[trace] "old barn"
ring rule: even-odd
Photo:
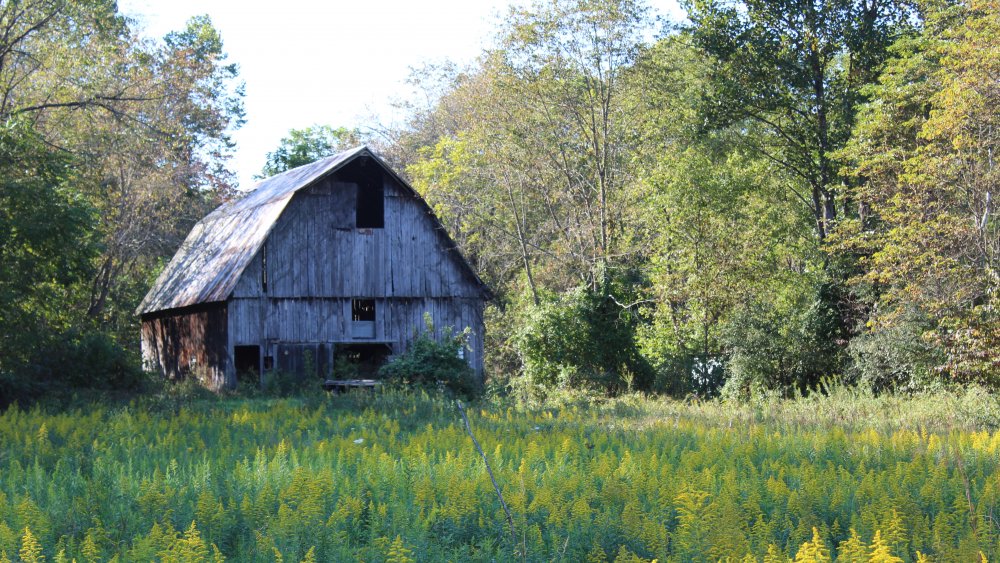
[[[212,388],[235,386],[238,374],[264,374],[273,370],[328,377],[336,359],[345,357],[371,372],[382,362],[402,352],[424,326],[425,313],[431,316],[436,328],[472,329],[465,358],[481,378],[483,361],[483,308],[489,292],[422,198],[368,148],[362,146],[264,180],[243,198],[223,205],[198,222],[140,305],[142,355],[147,366],[171,378],[197,374]]]

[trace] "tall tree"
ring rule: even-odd
[[[695,43],[718,62],[713,95],[702,107],[709,127],[736,127],[748,129],[747,144],[796,179],[788,188],[812,211],[817,237],[825,240],[842,210],[836,198],[843,181],[830,157],[847,142],[864,86],[874,80],[898,29],[906,23],[908,14],[895,0],[693,0],[686,3],[690,23],[686,30]]]
[[[92,284],[86,311],[93,321],[124,336],[135,332],[132,310],[149,283],[149,274],[163,258],[171,254],[194,222],[221,199],[231,196],[236,181],[225,164],[234,146],[229,134],[242,123],[242,88],[236,82],[238,68],[226,62],[220,35],[205,15],[190,19],[183,30],[167,34],[162,43],[132,42],[116,64],[129,64],[134,67],[128,78],[135,94],[128,102],[117,105],[115,113],[102,112],[62,119],[60,133],[70,151],[79,155],[89,195],[100,212],[104,248]]]
[[[472,191],[476,196],[448,197],[437,187],[440,204],[479,204],[454,213],[488,223],[495,214],[504,220],[502,244],[519,260],[530,292],[537,301],[540,286],[562,289],[581,283],[596,288],[606,282],[610,271],[622,265],[631,252],[628,208],[634,184],[634,167],[629,155],[636,140],[631,109],[636,99],[629,94],[627,72],[644,45],[643,35],[651,26],[645,6],[630,0],[613,1],[561,0],[513,10],[499,35],[497,48],[484,55],[479,69],[459,82],[450,101],[462,96],[467,116],[430,156],[462,155],[475,160],[475,166],[461,166],[470,182],[454,176],[451,185]]]
[[[221,39],[207,17],[193,18],[183,30],[169,34],[162,42],[138,38],[110,0],[30,0],[0,3],[0,120],[26,126],[32,140],[49,148],[71,171],[72,182],[57,183],[60,195],[79,207],[93,210],[96,221],[87,225],[86,237],[79,237],[81,247],[100,250],[91,256],[86,281],[79,279],[55,302],[75,332],[97,331],[112,335],[124,346],[134,343],[137,329],[133,311],[158,263],[175,250],[193,221],[234,187],[225,162],[234,147],[228,134],[242,123],[242,89],[236,81],[238,69],[225,61]],[[6,200],[3,210],[18,225],[29,209]],[[72,255],[72,245],[66,244],[61,251]],[[46,253],[59,251],[59,247],[46,247]],[[84,239],[95,242],[96,246],[83,245]],[[59,260],[58,253],[46,259]]]
[[[637,310],[648,321],[640,332],[642,350],[658,369],[660,388],[676,393],[714,393],[727,378],[743,393],[749,382],[776,388],[808,384],[824,373],[819,366],[830,359],[824,347],[817,346],[808,326],[818,287],[823,279],[821,252],[807,211],[786,188],[790,175],[747,147],[744,130],[705,131],[700,101],[715,95],[713,60],[680,33],[659,40],[633,70],[645,93],[639,118],[643,140],[633,157],[642,163],[640,172],[649,195],[639,213],[648,232],[651,250],[647,265],[648,281]]]
[[[72,192],[70,161],[65,155],[51,150],[26,123],[8,119],[0,128],[0,261],[4,266],[0,270],[0,405],[7,405],[4,395],[14,381],[26,381],[28,377],[18,378],[50,343],[52,338],[73,326],[74,317],[65,305],[73,299],[74,288],[85,281],[91,270],[91,261],[97,253],[97,241],[93,235],[96,217],[92,208]]]
[[[577,359],[581,364],[565,368],[608,389],[624,389],[626,372],[631,371],[638,385],[648,386],[647,371],[634,349],[634,318],[620,307],[635,300],[636,289],[631,282],[647,250],[642,244],[636,204],[645,197],[633,157],[639,138],[635,111],[642,96],[635,90],[630,72],[655,24],[644,4],[633,0],[554,0],[512,9],[499,31],[495,47],[483,54],[476,67],[467,71],[440,67],[446,87],[434,110],[418,115],[419,130],[408,137],[430,144],[407,169],[417,189],[425,195],[502,296],[517,305],[509,311],[513,316],[538,307],[541,340],[527,337],[520,341],[543,345],[549,321],[569,315],[586,342],[552,341],[542,346],[564,346],[560,357]],[[513,341],[497,342],[494,349],[511,350]],[[593,352],[588,361],[573,351],[582,349]],[[517,361],[526,366],[527,351],[522,348]]]
[[[925,25],[920,35],[901,40],[894,48],[895,56],[872,91],[873,101],[863,109],[854,139],[845,154],[858,177],[859,187],[851,193],[869,209],[866,217],[843,225],[840,235],[846,249],[863,255],[865,272],[854,281],[869,291],[873,311],[868,323],[869,339],[893,335],[890,346],[924,352],[898,355],[895,365],[871,366],[886,354],[871,348],[860,359],[871,372],[889,372],[881,377],[888,383],[908,385],[920,371],[949,375],[955,379],[996,385],[1000,358],[1000,315],[998,309],[1000,238],[995,201],[1000,172],[995,160],[1000,148],[1000,52],[1000,5],[994,0],[970,0],[952,4],[929,2],[923,5]]]

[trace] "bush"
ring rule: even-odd
[[[443,328],[441,339],[435,339],[433,323],[429,315],[425,315],[426,329],[411,342],[405,353],[397,357],[380,369],[378,374],[381,378],[407,385],[437,388],[442,386],[451,391],[468,397],[476,394],[479,390],[473,370],[463,358],[468,338],[468,330],[455,334],[451,327]]]
[[[24,366],[0,375],[0,405],[16,400],[31,402],[42,396],[52,397],[78,390],[88,390],[137,391],[147,379],[136,354],[122,347],[105,333],[94,333],[79,335],[69,333],[61,336],[41,340]]]
[[[265,371],[261,388],[261,393],[266,396],[279,397],[288,397],[305,395],[311,392],[316,393],[320,388],[322,380],[305,375],[278,370]]]
[[[814,387],[824,378],[837,373],[843,364],[843,354],[836,342],[840,339],[838,313],[818,293],[811,304],[798,303],[781,311],[766,303],[752,303],[740,310],[726,328],[723,340],[730,355],[726,368],[728,378],[722,395],[732,398],[745,398],[757,391],[777,391],[787,395],[804,392]]]
[[[110,389],[131,390],[137,389],[143,382],[144,374],[140,367],[138,358],[132,353],[118,345],[110,336],[100,333],[92,333],[84,336],[67,347],[65,355],[56,359],[61,365],[53,366],[58,370],[75,386]]]
[[[939,352],[922,338],[923,328],[917,322],[908,321],[892,326],[880,327],[851,339],[848,349],[852,362],[849,372],[855,381],[877,393],[896,391],[917,391],[931,389],[943,384],[941,376],[934,373],[933,367],[942,363]]]
[[[582,387],[597,388],[607,393],[615,394],[631,389],[648,390],[653,379],[651,367],[640,354],[635,342],[635,322],[631,315],[604,295],[586,288],[578,288],[537,306],[530,306],[522,329],[516,337],[517,347],[523,362],[525,375],[532,384],[546,388],[561,387]]]

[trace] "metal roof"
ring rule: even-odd
[[[483,289],[485,296],[489,297],[489,291],[456,247],[429,207],[409,185],[366,147],[362,146],[322,159],[263,180],[243,198],[222,205],[197,223],[158,278],[137,309],[137,315],[213,302],[225,301],[231,294],[244,270],[254,257],[294,194],[318,180],[334,172],[358,156],[365,155],[373,158],[421,203],[462,264]]]

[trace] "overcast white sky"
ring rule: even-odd
[[[236,133],[237,151],[232,165],[244,190],[253,184],[252,176],[262,168],[267,152],[273,150],[289,129],[318,124],[352,127],[368,123],[375,114],[383,124],[394,120],[389,102],[405,95],[408,69],[429,62],[447,59],[462,63],[471,62],[488,42],[497,26],[496,16],[506,11],[511,0],[285,0],[281,2],[258,2],[251,0],[118,0],[120,12],[138,18],[147,35],[158,37],[183,27],[188,17],[207,13],[221,34],[230,61],[238,63],[246,88],[247,124]],[[681,13],[675,0],[653,0],[658,13],[676,20]]]

